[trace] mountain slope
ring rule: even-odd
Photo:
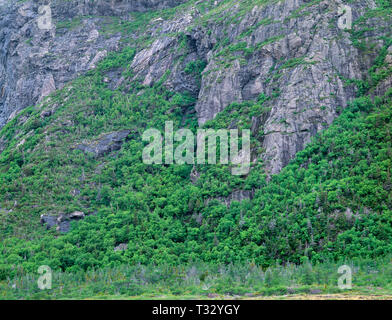
[[[351,33],[336,28],[336,3],[328,1],[244,1],[236,5],[231,1],[195,3],[191,1],[173,9],[136,14],[130,21],[113,20],[105,26],[109,39],[121,33],[121,50],[109,54],[88,71],[38,103],[15,114],[0,131],[0,262],[3,278],[34,271],[45,263],[55,270],[77,271],[128,264],[184,264],[196,261],[211,263],[253,262],[264,267],[280,262],[325,261],[348,257],[379,257],[391,253],[391,157],[391,30],[387,28],[392,15],[389,3],[377,2],[377,7],[369,8],[365,0],[352,3],[357,16]],[[162,129],[170,119],[176,128],[188,128],[194,131],[199,127],[252,129],[252,169],[248,176],[232,176],[227,165],[147,165],[142,162],[143,141],[141,137],[146,128]],[[72,223],[69,233],[62,233],[63,224],[74,212],[82,212],[87,218]],[[39,219],[47,221],[54,219],[54,227],[48,231]]]

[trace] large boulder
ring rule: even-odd
[[[123,251],[127,250],[128,246],[128,244],[126,243],[122,243],[120,244],[114,248],[115,253],[116,252],[119,251]]]
[[[81,144],[77,145],[76,148],[86,153],[93,153],[96,157],[100,157],[114,151],[120,150],[122,145],[124,141],[130,134],[132,130],[121,130],[121,131],[109,133],[102,136],[96,140],[89,143]]]
[[[49,229],[57,225],[57,217],[48,215],[41,215],[41,216],[40,220],[41,224],[46,225],[47,229]]]
[[[254,195],[254,191],[252,190],[234,190],[229,196],[225,197],[210,198],[205,200],[205,205],[208,205],[212,200],[216,200],[220,202],[228,207],[230,207],[231,203],[235,201],[237,202],[241,202],[244,200],[249,200],[253,199]]]
[[[75,212],[68,214],[62,214],[58,216],[48,215],[41,215],[41,217],[40,221],[42,225],[46,225],[47,229],[51,229],[52,227],[56,227],[56,230],[62,233],[67,233],[70,229],[70,222],[73,221],[78,221],[85,218],[85,214],[83,212],[75,211]]]

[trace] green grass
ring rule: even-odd
[[[267,269],[261,268],[251,263],[238,265],[215,265],[199,264],[175,266],[156,266],[150,265],[122,266],[110,269],[106,268],[94,271],[70,273],[62,273],[54,272],[52,280],[52,289],[46,290],[40,290],[37,285],[39,274],[30,274],[0,282],[0,299],[152,299],[178,299],[237,298],[266,297],[287,295],[326,294],[346,294],[353,295],[363,294],[368,295],[375,294],[392,295],[392,266],[390,258],[386,259],[343,261],[339,263],[327,263],[312,265],[305,261],[302,265],[287,264],[283,266],[273,266]],[[338,284],[339,273],[338,268],[344,264],[350,266],[352,270],[352,289],[339,289]]]

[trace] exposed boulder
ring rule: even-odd
[[[205,202],[205,205],[208,205],[212,200],[216,200],[220,202],[228,207],[230,206],[232,202],[237,201],[237,202],[241,202],[244,200],[249,200],[253,199],[254,195],[254,191],[250,190],[235,190],[227,197],[220,197],[207,199]]]
[[[45,215],[41,215],[40,220],[41,224],[46,225],[47,229],[49,229],[55,226],[57,226],[57,217],[55,216]]]
[[[131,132],[131,130],[122,130],[120,131],[111,133],[103,135],[98,139],[90,143],[82,144],[77,145],[76,148],[84,152],[93,153],[96,157],[100,157],[114,151],[120,150],[122,145]]]
[[[46,215],[41,215],[41,217],[40,221],[42,225],[46,225],[47,229],[51,229],[52,227],[56,227],[56,231],[58,231],[62,233],[67,233],[70,229],[70,222],[73,221],[78,221],[85,218],[85,214],[82,212],[77,211],[69,214],[62,214],[58,216]]]
[[[128,244],[126,243],[122,243],[120,244],[114,248],[115,253],[116,252],[119,251],[123,251],[127,250],[128,246]]]
[[[70,216],[67,216],[71,219],[77,219],[75,220],[82,219],[85,217],[85,214],[82,212],[77,211],[75,212],[74,212],[68,215]]]

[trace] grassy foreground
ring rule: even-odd
[[[169,296],[150,297],[146,296],[129,297],[125,296],[105,296],[91,297],[87,300],[141,300],[145,299],[150,300],[174,300],[172,299],[181,300],[201,300],[199,299],[208,300],[258,300],[392,300],[392,295],[385,294],[381,293],[377,294],[377,292],[372,293],[348,292],[350,293],[334,294],[311,294],[293,295],[271,296],[256,296],[252,297],[244,296],[218,296],[213,298],[209,298],[204,296],[184,296],[180,297],[167,295]]]
[[[109,269],[76,273],[54,272],[52,276],[52,290],[39,290],[37,281],[41,275],[37,273],[22,275],[0,282],[0,299],[153,299],[161,300],[174,299],[355,299],[392,299],[392,268],[391,257],[380,260],[363,260],[343,261],[339,263],[331,262],[313,265],[306,261],[300,265],[291,264],[279,265],[265,269],[252,263],[233,265],[210,265],[202,263],[184,266],[125,266]],[[352,288],[343,290],[338,288],[338,278],[347,273],[338,274],[338,268],[343,265],[350,267],[352,272]]]

